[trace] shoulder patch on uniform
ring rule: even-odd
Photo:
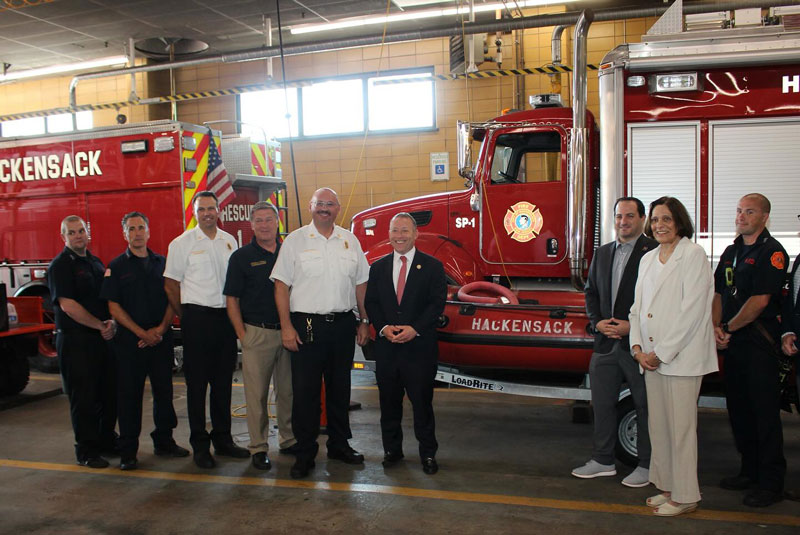
[[[781,270],[785,269],[785,260],[784,255],[781,251],[777,251],[772,254],[770,261],[771,265],[775,268]]]
[[[111,275],[111,270],[112,269],[108,268],[105,270],[104,277],[110,277]]]

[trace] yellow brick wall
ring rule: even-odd
[[[463,181],[456,172],[456,149],[455,128],[457,120],[487,120],[514,106],[515,79],[510,77],[482,80],[436,82],[437,131],[402,134],[361,135],[294,142],[294,157],[304,224],[308,222],[308,200],[315,189],[325,186],[334,188],[340,195],[344,227],[355,213],[366,208],[425,194],[463,189]],[[294,80],[415,67],[433,67],[437,74],[447,74],[449,70],[448,40],[442,38],[286,57],[287,79]],[[251,61],[242,63],[206,65],[177,70],[175,74],[177,93],[267,82],[267,61]],[[67,104],[69,76],[0,86],[0,114],[63,106]],[[503,67],[538,67],[551,63],[551,26],[503,35]],[[588,38],[589,63],[598,64],[607,51],[624,42],[638,42],[656,18],[593,23]],[[236,97],[221,97],[178,103],[178,119],[192,123],[236,118]],[[129,91],[128,76],[83,82],[79,85],[78,103],[99,103],[126,99]],[[516,83],[524,90],[518,101],[527,108],[529,95],[551,91],[550,76],[531,75]],[[430,153],[444,151],[450,154],[449,182],[430,181]],[[296,228],[297,222],[289,145],[286,141],[282,146],[284,179],[289,183],[290,228]],[[170,88],[161,72],[159,77],[137,75],[140,96],[160,96]],[[122,110],[131,122],[168,117],[168,107],[133,106]],[[590,72],[588,106],[594,114],[598,113],[598,87],[596,74]],[[572,27],[562,35],[562,63],[572,65]],[[95,126],[113,124],[116,111],[95,112]],[[571,76],[564,74],[561,93],[566,104],[571,97]],[[519,66],[515,57],[514,39],[520,39],[524,58]],[[525,16],[562,11],[542,8],[526,10]],[[280,60],[273,60],[275,80],[281,80]],[[489,36],[489,55],[495,55],[493,34]],[[496,63],[484,62],[479,69],[496,69]],[[226,132],[234,131],[232,126],[221,128]]]

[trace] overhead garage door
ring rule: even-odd
[[[800,119],[787,120],[766,120],[722,121],[709,123],[710,168],[709,172],[712,204],[710,210],[713,256],[715,261],[735,236],[735,216],[737,202],[743,195],[754,192],[762,193],[770,199],[772,205],[769,228],[772,235],[782,243],[791,257],[796,256],[800,250],[797,216],[800,212]]]

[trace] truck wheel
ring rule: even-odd
[[[633,401],[632,396],[627,396],[618,402],[617,407],[617,429],[616,456],[620,461],[629,466],[633,467],[638,465],[637,434],[638,434],[637,415]]]
[[[0,396],[9,396],[17,394],[25,388],[29,380],[29,366],[27,357],[21,352],[17,350],[14,343],[3,343],[1,347],[3,355],[0,359]]]

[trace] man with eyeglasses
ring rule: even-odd
[[[270,277],[275,283],[275,299],[280,318],[282,343],[292,354],[291,359],[293,394],[292,424],[297,443],[296,461],[290,473],[293,478],[305,478],[315,466],[320,422],[320,395],[322,376],[325,380],[327,424],[327,457],[351,464],[362,464],[365,457],[349,446],[348,440],[352,437],[349,424],[350,376],[356,340],[360,346],[368,342],[369,330],[364,304],[369,268],[359,242],[352,233],[335,224],[340,208],[338,197],[331,188],[322,188],[315,192],[310,203],[312,223],[294,231],[286,237]],[[356,307],[359,313],[360,323],[352,313]]]
[[[184,372],[187,389],[187,406],[190,429],[190,441],[194,454],[194,462],[199,468],[210,469],[217,464],[209,451],[212,442],[217,455],[239,458],[250,458],[249,451],[235,444],[231,434],[231,406],[232,378],[237,356],[236,334],[226,312],[226,301],[223,291],[229,258],[238,247],[233,236],[217,227],[219,213],[217,196],[211,191],[201,191],[196,194],[192,204],[197,226],[187,230],[170,243],[164,272],[165,288],[171,308],[180,316],[183,335],[184,359]],[[206,431],[206,393],[210,388],[211,434]]]

